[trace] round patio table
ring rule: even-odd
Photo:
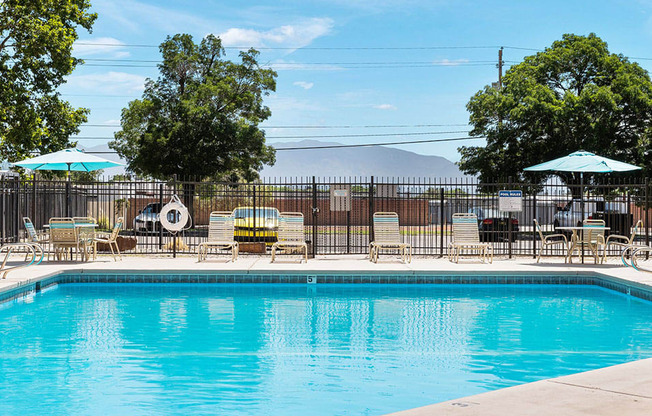
[[[580,226],[576,226],[556,227],[555,230],[572,231],[571,241],[568,248],[567,257],[570,264],[571,260],[571,256],[574,250],[577,246],[579,241],[581,241],[578,236],[578,230],[603,231],[610,230],[610,227],[602,226],[591,226],[586,226],[588,227]],[[581,255],[582,263],[584,263],[584,245],[582,245]]]

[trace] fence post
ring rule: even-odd
[[[533,258],[536,258],[536,243],[537,245],[536,236],[536,227],[533,219],[532,226],[532,252]],[[536,192],[534,193],[533,194],[533,217],[538,220],[537,215],[537,196]]]
[[[163,187],[164,189],[163,183],[159,183],[159,207],[163,208]],[[159,250],[161,250],[163,246],[163,228],[159,221]]]
[[[36,179],[36,171],[34,171],[33,180],[32,192],[32,196],[31,215],[32,221],[36,222],[37,221],[36,214],[36,194],[37,196],[36,188],[37,184]]]
[[[174,258],[176,258],[177,245],[176,240],[177,242],[177,234],[175,233],[173,234],[172,235],[173,257]],[[173,194],[176,195],[177,187],[177,174],[173,174]],[[161,205],[161,209],[163,208]]]
[[[20,189],[21,181],[19,176],[15,180],[15,205],[14,209],[15,215],[15,238],[14,242],[19,242],[20,224],[21,217],[20,212]]]
[[[508,258],[511,259],[512,257],[513,235],[513,229],[511,213],[512,212],[508,212]],[[508,179],[508,188],[510,191],[513,187],[513,180],[511,176],[509,176]]]
[[[374,205],[374,176],[371,176],[370,180],[369,193],[369,214],[368,218],[369,240],[369,245],[374,240],[373,221],[373,215],[375,210]]]
[[[445,197],[444,187],[442,185],[440,189],[439,202],[439,211],[440,233],[440,258],[444,257],[444,236],[445,214],[445,206],[444,208],[445,201],[444,197]]]
[[[649,177],[646,177],[645,180],[645,241],[647,246],[649,246],[649,208],[649,202],[650,204],[649,197]],[[649,257],[649,252],[646,252],[646,259],[650,258]]]
[[[252,235],[252,243],[257,243],[256,236],[257,238],[256,228],[257,224],[256,201],[256,186],[257,185],[253,184],[252,199],[253,215],[252,213],[253,221],[252,230],[253,234]]]
[[[316,178],[314,175],[312,178],[312,239],[312,254],[315,258],[317,251],[317,225],[318,207]]]

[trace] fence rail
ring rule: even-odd
[[[403,238],[412,244],[416,255],[444,256],[450,239],[451,214],[458,212],[476,212],[480,218],[481,237],[493,244],[495,253],[502,255],[533,255],[538,251],[539,238],[533,226],[534,217],[549,232],[557,225],[574,225],[587,215],[605,219],[614,233],[629,235],[632,224],[641,219],[645,226],[637,238],[641,244],[649,244],[650,190],[649,180],[645,178],[614,180],[582,186],[550,181],[542,185],[502,181],[483,183],[468,179],[311,178],[271,179],[253,183],[213,182],[184,180],[72,183],[42,180],[0,179],[0,242],[5,243],[19,240],[23,232],[22,217],[30,217],[38,229],[52,217],[71,216],[91,216],[97,219],[100,229],[110,230],[118,217],[125,217],[125,228],[120,235],[136,240],[136,248],[125,253],[162,253],[175,249],[183,253],[194,253],[198,244],[206,238],[210,212],[250,208],[241,212],[262,212],[290,211],[303,213],[306,225],[305,232],[315,254],[367,253],[373,234],[371,219],[374,212],[389,211],[398,213]],[[178,236],[182,242],[174,247],[173,236],[161,229],[157,220],[157,211],[177,194],[189,209],[192,221]],[[244,242],[271,244],[276,233],[273,217],[260,214],[242,218],[236,236]],[[509,214],[499,212],[499,190],[523,190],[523,211]]]

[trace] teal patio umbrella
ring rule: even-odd
[[[607,158],[586,151],[580,150],[563,157],[539,164],[525,168],[524,171],[549,171],[580,172],[580,190],[581,197],[580,202],[583,203],[583,172],[600,173],[619,172],[637,170],[641,169],[641,167]]]
[[[86,153],[79,149],[74,148],[70,148],[17,162],[14,165],[32,170],[43,170],[68,171],[68,176],[71,171],[82,171],[87,172],[119,166],[122,166],[122,163],[112,161],[90,154]]]
[[[577,151],[563,157],[529,167],[524,169],[526,171],[551,171],[580,172],[581,178],[584,172],[601,173],[629,171],[642,169],[640,167],[630,164],[603,157],[587,151]]]
[[[112,161],[90,154],[86,153],[79,149],[74,148],[70,148],[59,151],[39,156],[14,163],[17,166],[32,170],[42,170],[67,171],[66,194],[66,215],[70,217],[70,171],[82,171],[87,172],[124,165],[121,163]]]

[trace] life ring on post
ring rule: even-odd
[[[159,216],[160,224],[167,230],[173,233],[181,231],[184,229],[189,219],[189,214],[187,209],[183,203],[179,199],[175,194],[169,203],[162,207]],[[171,218],[178,218],[177,222],[170,222],[167,215],[172,213],[173,217]]]

